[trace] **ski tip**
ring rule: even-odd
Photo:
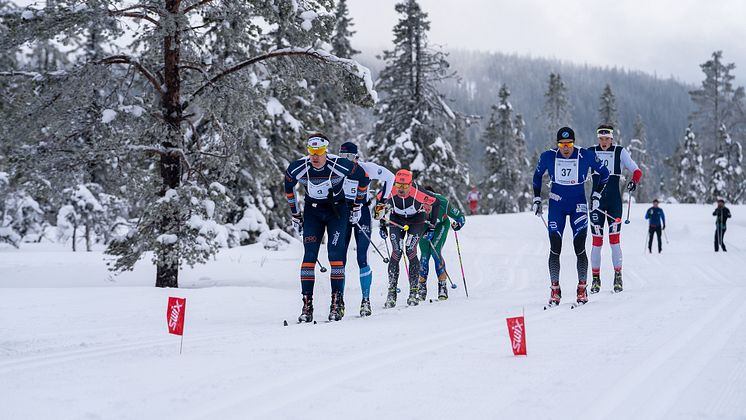
[[[317,323],[317,321],[314,320],[313,323],[315,326]]]
[[[429,299],[429,302],[431,303],[434,301],[431,299]]]
[[[283,326],[287,327],[288,325],[288,324],[287,320],[284,320],[283,322]]]

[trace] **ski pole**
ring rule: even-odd
[[[548,229],[548,226],[543,214],[543,212],[539,214],[544,224],[546,229]]]
[[[321,272],[323,273],[327,271],[327,268],[322,265],[318,259],[317,259],[316,263],[319,265],[320,269]]]
[[[437,252],[441,262],[441,265],[451,285],[452,290],[453,289],[457,289],[457,285],[451,280],[450,276],[445,268],[445,265],[442,254],[441,252]],[[429,243],[433,251],[437,250],[431,240],[428,239],[428,243]]]
[[[614,224],[620,224],[621,222],[621,218],[615,218],[610,215],[605,211],[599,208],[595,210],[598,211],[605,215],[609,219],[614,221]],[[629,221],[625,222],[628,223],[628,222]]]
[[[460,249],[457,230],[456,232],[454,229],[454,233],[456,242],[457,250],[459,258],[460,266],[462,274],[462,280],[466,294],[466,295],[468,299],[468,289],[466,283],[463,265]]]
[[[369,241],[369,242],[374,248],[377,252],[382,258],[384,263],[388,263],[389,259],[383,255],[376,245],[373,242],[370,236],[359,224],[360,223],[355,223],[355,225],[364,235]]]
[[[629,224],[630,222],[629,218],[630,214],[631,202],[631,193],[629,193],[628,196],[628,206],[626,219],[624,222],[625,224]]]
[[[666,244],[669,244],[669,241],[667,237],[667,234],[664,228],[663,231],[664,237],[666,241]]]

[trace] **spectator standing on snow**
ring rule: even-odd
[[[478,202],[482,195],[478,191],[476,186],[472,185],[472,190],[468,193],[466,198],[469,205],[470,211],[470,215],[474,215],[477,214]]]
[[[713,216],[716,216],[716,227],[714,243],[715,252],[718,252],[720,246],[722,248],[723,252],[727,252],[723,239],[726,229],[727,219],[731,217],[731,213],[727,207],[725,207],[725,203],[723,199],[718,199],[717,203],[717,207],[713,213]]]
[[[652,247],[653,235],[657,233],[658,253],[660,253],[662,249],[661,234],[666,225],[665,219],[665,215],[662,209],[658,206],[659,204],[658,199],[653,199],[653,206],[647,210],[645,217],[649,222],[649,228],[648,247],[649,253],[652,253]]]

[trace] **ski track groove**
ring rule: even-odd
[[[244,392],[238,392],[224,398],[215,406],[189,417],[191,419],[216,418],[232,418],[231,413],[247,411],[235,409],[240,406],[251,407],[251,415],[255,418],[274,418],[270,414],[287,406],[292,403],[304,400],[310,396],[321,393],[339,384],[389,365],[414,357],[422,353],[444,348],[488,335],[493,336],[502,318],[482,322],[465,328],[461,326],[439,333],[413,339],[374,350],[356,354],[297,374],[291,373],[262,386],[262,390],[247,397]],[[316,384],[313,388],[303,387],[307,380],[322,375],[325,379],[324,384]],[[551,313],[542,311],[532,316],[532,322],[551,316]],[[284,397],[281,402],[268,397],[280,393],[291,397]],[[299,387],[301,391],[288,392],[289,387]],[[392,357],[383,357],[392,354],[396,355]],[[352,366],[351,370],[343,369]]]
[[[654,418],[662,418],[662,416],[648,416],[649,410],[654,408],[658,411],[665,410],[673,403],[681,388],[689,384],[699,369],[692,373],[691,367],[676,376],[684,376],[688,381],[683,386],[678,382],[670,381],[668,377],[655,376],[655,373],[663,369],[672,361],[672,357],[680,352],[687,352],[691,349],[687,345],[703,336],[702,331],[709,327],[715,319],[739,298],[735,293],[725,296],[694,324],[685,331],[671,339],[627,373],[617,382],[613,389],[587,409],[581,418],[593,419],[614,417],[621,407],[631,401],[636,401],[638,405],[637,409],[645,412],[645,417]],[[663,391],[667,399],[664,404],[659,401],[655,404],[643,407],[641,399],[629,397],[634,394],[652,388],[648,382],[647,387],[642,387],[651,377],[655,381],[663,382],[660,386],[655,388]],[[717,333],[713,344],[708,344],[707,349],[716,348],[724,341],[731,335],[724,333],[725,329],[721,329]],[[698,366],[706,362],[713,349],[703,355],[702,348],[694,345]],[[665,390],[675,384],[675,392]],[[632,415],[628,418],[641,418]]]

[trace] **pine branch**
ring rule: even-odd
[[[214,1],[215,0],[201,0],[201,1],[185,8],[183,12],[185,15],[194,9],[210,3]]]
[[[100,60],[96,63],[105,65],[120,64],[125,64],[131,66],[141,73],[151,84],[159,95],[163,94],[160,82],[154,73],[147,69],[142,64],[131,57],[126,55],[113,55]]]

